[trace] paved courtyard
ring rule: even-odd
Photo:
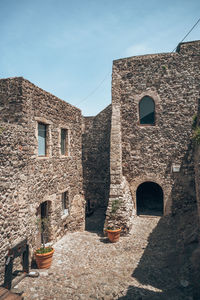
[[[65,236],[54,245],[55,249],[52,267],[47,270],[39,270],[40,276],[37,278],[26,278],[18,284],[17,288],[24,291],[24,300],[35,299],[48,300],[52,299],[83,300],[92,300],[132,299],[141,300],[145,299],[192,300],[191,291],[186,278],[178,278],[176,267],[176,254],[173,245],[175,237],[173,235],[173,226],[168,218],[153,217],[136,217],[132,231],[128,236],[121,237],[119,242],[114,244],[109,243],[106,237],[94,232],[70,233]]]

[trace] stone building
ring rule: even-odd
[[[130,229],[131,221],[135,214],[145,213],[167,215],[195,201],[195,184],[192,136],[192,127],[193,117],[197,110],[197,104],[200,97],[200,41],[179,44],[176,53],[154,54],[120,59],[113,62],[112,85],[112,108],[110,158],[110,196],[107,214],[107,223],[111,222],[112,203],[117,203],[120,207],[113,218],[126,230]]]
[[[46,242],[55,241],[67,231],[84,230],[85,214],[85,204],[82,186],[83,182],[82,175],[82,146],[81,141],[82,129],[82,118],[80,110],[35,86],[27,80],[20,77],[0,80],[0,109],[1,113],[0,132],[0,192],[0,268],[4,263],[4,258],[8,248],[17,242],[27,237],[31,248],[38,246],[41,238],[38,228],[38,222],[40,218],[48,217],[49,223],[49,229],[46,238]]]
[[[48,93],[22,78],[0,79],[0,169],[1,173],[0,188],[0,268],[3,264],[6,251],[13,243],[27,236],[32,248],[36,247],[40,240],[36,222],[38,218],[49,217],[50,223],[47,241],[55,241],[68,231],[85,229],[85,205],[88,211],[102,208],[106,216],[106,224],[121,225],[125,233],[130,230],[134,216],[138,214],[169,215],[196,207],[195,177],[192,132],[193,117],[197,110],[200,88],[200,41],[179,44],[176,53],[153,54],[121,59],[113,61],[112,86],[112,103],[95,117],[82,117],[80,110]],[[196,169],[196,182],[199,174]]]

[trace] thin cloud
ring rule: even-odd
[[[133,45],[129,47],[125,50],[125,56],[130,56],[143,55],[152,53],[152,52],[151,48],[144,44],[136,44],[134,45]]]

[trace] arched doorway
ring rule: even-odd
[[[154,215],[156,216],[163,215],[163,191],[161,187],[157,183],[148,181],[143,183],[139,185],[136,192],[137,210],[137,215]]]

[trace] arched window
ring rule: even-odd
[[[139,112],[140,124],[145,124],[154,125],[155,123],[155,105],[154,100],[150,97],[148,96],[144,96],[139,103]]]

